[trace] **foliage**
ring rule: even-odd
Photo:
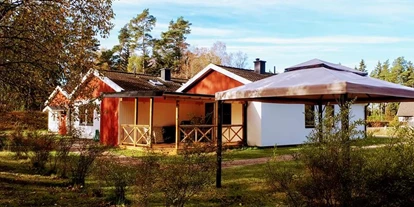
[[[291,172],[282,168],[277,168],[277,163],[271,162],[266,171],[266,177],[268,181],[268,185],[273,192],[284,192],[287,196],[287,205],[296,206],[409,206],[414,200],[413,194],[414,190],[414,140],[414,132],[412,128],[399,125],[393,126],[397,129],[394,135],[400,138],[387,139],[379,143],[386,144],[375,149],[364,149],[361,144],[356,144],[351,149],[349,143],[353,138],[360,137],[356,127],[359,122],[352,122],[348,128],[339,128],[338,122],[344,119],[344,113],[331,119],[318,124],[308,138],[309,142],[299,153],[297,160],[297,166],[301,166],[306,170],[299,172]],[[322,126],[323,134],[319,133]],[[367,140],[362,142],[372,143]]]
[[[191,24],[190,22],[184,19],[184,17],[180,17],[175,21],[171,20],[167,31],[161,33],[161,39],[154,40],[153,54],[153,58],[157,59],[157,64],[158,68],[169,68],[177,72],[181,70],[182,63],[185,52],[189,45],[186,41],[187,38],[186,35],[190,34],[191,30],[190,28]],[[158,71],[154,71],[151,73],[158,73]]]
[[[36,111],[15,111],[11,112],[0,112],[0,130],[16,130],[17,128],[21,128],[27,130],[43,130],[47,129],[47,113],[44,113]]]
[[[359,203],[366,203],[366,206],[410,206],[414,201],[414,182],[414,136],[414,132],[412,128],[405,127],[401,126],[396,126],[397,129],[395,133],[396,138],[395,138],[387,145],[374,151],[367,153],[365,157],[366,161],[366,165],[363,166],[363,172],[362,177],[364,178],[360,194]]]
[[[96,168],[94,173],[97,180],[100,180],[111,186],[114,186],[112,193],[110,197],[112,201],[116,204],[124,204],[130,202],[126,198],[126,193],[128,186],[132,184],[136,177],[137,172],[143,170],[137,167],[137,163],[132,160],[127,160],[117,157],[113,156],[109,156],[104,158],[98,159],[96,162]]]
[[[69,166],[70,159],[69,155],[70,151],[74,144],[76,139],[71,137],[69,138],[61,138],[57,140],[56,139],[55,148],[55,154],[52,161],[51,166],[51,172],[55,172],[58,176],[62,178],[66,178],[67,177],[67,173]]]
[[[135,182],[136,191],[140,193],[135,194],[139,205],[145,207],[150,205],[150,199],[153,194],[158,191],[158,186],[162,186],[164,184],[160,182],[160,175],[162,175],[161,164],[162,160],[166,158],[166,156],[161,154],[156,154],[152,152],[147,152],[147,154],[140,158],[140,162],[137,167],[136,177]]]
[[[164,196],[166,206],[171,206],[182,207],[196,194],[200,192],[209,186],[214,182],[215,162],[214,158],[210,156],[204,151],[208,150],[204,147],[196,147],[196,148],[184,150],[183,154],[175,157],[163,163],[160,181],[160,186]]]
[[[299,174],[294,174],[278,169],[272,168],[268,168],[267,174],[269,187],[278,190],[282,189],[287,193],[288,203],[294,206],[301,206],[304,204],[312,206],[348,206],[351,204],[352,192],[356,189],[360,187],[360,178],[361,170],[365,162],[361,154],[356,150],[351,150],[351,140],[365,137],[356,127],[361,124],[361,121],[351,121],[348,127],[341,126],[340,122],[348,122],[349,118],[349,108],[352,103],[346,103],[346,107],[342,106],[341,113],[333,116],[325,116],[324,120],[319,120],[316,124],[315,128],[308,137],[308,144],[299,151],[298,164],[303,165],[306,170]]]
[[[390,64],[389,59],[382,63],[379,60],[376,66],[369,76],[390,82],[412,87],[414,86],[414,66],[412,62],[407,60],[403,57],[398,57]],[[376,104],[371,113],[375,113],[383,116],[385,115],[392,118],[396,115],[398,108],[398,103],[383,103],[379,104]]]
[[[153,39],[150,33],[155,25],[156,23],[156,18],[152,15],[149,14],[149,9],[144,9],[142,13],[137,15],[135,18],[131,19],[129,25],[128,23],[128,28],[131,33],[132,38],[131,45],[132,50],[139,49],[141,56],[141,65],[144,74],[147,67],[149,55],[149,47],[151,46]]]
[[[77,143],[75,143],[77,147],[76,155],[69,156],[70,161],[69,168],[69,175],[71,182],[74,186],[83,187],[85,184],[85,178],[90,172],[92,165],[97,157],[101,155],[105,148],[101,146],[95,142],[77,140]]]
[[[70,0],[40,1],[6,0],[2,2],[0,6],[0,48],[0,94],[1,101],[10,106],[23,105],[24,109],[38,109],[56,85],[70,84],[72,79],[78,80],[78,75],[94,67],[94,59],[98,44],[97,36],[106,37],[113,26],[110,21],[113,17],[112,0],[88,0],[74,1]]]
[[[25,137],[22,129],[16,129],[15,131],[10,134],[10,142],[9,144],[11,151],[15,153],[15,157],[18,159],[25,159],[28,157],[29,149],[29,141]]]
[[[55,136],[51,135],[44,135],[34,132],[32,133],[28,133],[27,138],[29,142],[29,146],[32,156],[30,156],[30,159],[32,164],[32,168],[37,172],[41,173],[45,171],[46,167],[51,155],[51,151],[54,150],[55,142]]]

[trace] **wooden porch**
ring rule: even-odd
[[[135,148],[170,149],[178,151],[185,146],[187,147],[196,144],[202,143],[217,144],[217,135],[222,133],[222,144],[225,146],[237,146],[246,145],[246,122],[247,104],[243,103],[237,109],[233,109],[235,114],[237,111],[238,123],[224,124],[222,126],[221,133],[218,133],[218,108],[213,96],[209,95],[185,94],[175,94],[162,94],[161,99],[160,96],[148,96],[138,95],[134,97],[134,113],[133,123],[120,123],[119,128],[118,144],[122,147]],[[200,123],[192,123],[185,118],[179,116],[182,109],[189,110],[188,102],[195,100],[198,106],[209,104],[213,107],[211,113],[213,113],[210,125],[204,121],[200,121]],[[154,124],[154,113],[166,113],[159,109],[158,111],[154,109],[154,103],[164,102],[167,100],[170,108],[166,109],[170,112],[175,108],[175,124],[171,123],[173,117],[164,117],[170,120],[169,125],[164,125]],[[149,107],[145,109],[146,114],[142,114],[143,110],[141,105],[140,114],[138,114],[139,104],[143,104],[141,99],[148,99]],[[138,123],[138,116],[148,117],[147,125],[143,123],[142,117],[140,117],[140,123]],[[186,102],[186,105],[181,108]]]
[[[144,147],[153,148],[171,148],[180,149],[184,145],[189,145],[199,143],[217,143],[217,125],[179,125],[178,127],[179,131],[178,138],[176,138],[175,143],[165,143],[158,137],[163,136],[163,127],[153,127],[152,137],[150,134],[150,125],[139,125],[123,124],[121,127],[120,145],[123,146]],[[223,144],[230,146],[239,146],[243,145],[243,125],[237,124],[239,125],[223,125],[222,132]]]

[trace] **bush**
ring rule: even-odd
[[[29,145],[29,148],[32,154],[33,154],[30,158],[32,166],[33,169],[39,173],[40,173],[44,172],[46,168],[46,164],[48,163],[50,156],[51,151],[54,149],[55,137],[52,135],[42,135],[38,133],[28,133],[27,137]]]
[[[150,206],[150,199],[153,193],[157,191],[158,186],[162,185],[162,183],[159,183],[161,172],[162,174],[161,167],[161,161],[169,158],[162,154],[156,154],[149,151],[140,160],[136,170],[136,180],[135,178],[136,191],[139,192],[136,196],[139,206],[145,207]]]
[[[28,140],[24,137],[22,129],[18,129],[16,130],[10,134],[10,138],[9,142],[10,150],[15,153],[15,157],[18,159],[27,159],[30,147],[30,144]]]
[[[365,203],[365,206],[411,206],[414,201],[414,133],[413,129],[406,127],[401,128],[397,128],[397,133],[398,137],[384,147],[375,150],[368,153],[366,157],[366,164],[363,168],[363,178],[362,187],[360,192],[359,203]]]
[[[105,149],[105,147],[100,146],[99,143],[80,140],[77,139],[77,144],[76,142],[77,148],[76,155],[69,156],[70,161],[69,162],[69,174],[71,181],[72,185],[79,187],[83,187],[85,184],[85,180],[86,176],[90,173],[91,167],[97,157],[100,156]]]
[[[5,130],[17,130],[19,127],[26,130],[47,130],[47,113],[40,112],[36,111],[14,111],[12,112],[0,112],[0,131]]]
[[[361,186],[361,180],[362,168],[366,163],[363,153],[357,149],[351,150],[350,145],[351,140],[364,137],[363,133],[357,130],[357,126],[363,123],[362,121],[351,122],[348,128],[341,128],[340,121],[349,121],[349,115],[342,110],[341,114],[326,118],[318,123],[315,128],[308,137],[308,142],[299,153],[298,161],[297,165],[303,165],[304,170],[297,173],[293,173],[274,168],[268,168],[266,173],[269,187],[272,189],[284,190],[287,195],[288,204],[295,206],[300,206],[304,204],[311,206],[348,206],[352,205],[352,196],[358,191]]]
[[[67,178],[67,172],[69,168],[69,163],[70,159],[69,154],[72,147],[76,139],[74,138],[61,138],[55,141],[55,150],[56,152],[54,158],[52,162],[51,172],[52,172],[56,173],[59,177],[63,178]]]
[[[0,132],[0,151],[5,150],[6,146],[6,145],[8,138],[5,132],[1,131]]]
[[[104,158],[97,160],[95,172],[95,177],[99,180],[104,181],[108,185],[114,187],[111,195],[110,196],[110,200],[114,202],[115,205],[129,203],[126,197],[126,193],[128,186],[131,186],[136,178],[137,171],[143,170],[137,167],[137,163],[132,160],[125,161],[127,160],[114,156],[109,156]]]
[[[274,192],[283,191],[287,196],[288,204],[292,206],[300,206],[304,204],[310,206],[411,206],[414,201],[414,129],[396,124],[395,138],[385,146],[372,149],[365,149],[361,147],[350,148],[348,140],[359,136],[355,127],[359,122],[352,123],[348,129],[337,128],[339,121],[344,118],[344,113],[334,118],[334,124],[331,129],[325,122],[318,125],[308,138],[309,142],[300,152],[297,165],[302,165],[305,170],[298,172],[292,172],[270,166],[266,171],[266,177],[270,188]],[[320,134],[321,125],[324,133]]]
[[[166,206],[171,206],[182,207],[192,197],[214,183],[215,168],[216,162],[213,156],[208,155],[205,151],[209,151],[206,146],[202,147],[192,146],[195,148],[188,149],[184,149],[183,154],[178,156],[173,157],[164,162],[161,168],[160,180],[159,182],[161,190],[164,195]]]

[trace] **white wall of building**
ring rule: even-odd
[[[307,136],[311,133],[314,128],[305,128],[305,108],[303,104],[280,104],[264,103],[250,102],[248,108],[248,124],[247,122],[248,142],[248,146],[277,146],[303,144],[307,140]],[[356,104],[352,106],[350,113],[350,121],[364,120],[365,114],[365,104]],[[335,104],[335,113],[339,113],[339,107]],[[358,126],[358,130],[364,131],[364,125]],[[316,107],[314,111],[318,111]]]
[[[350,111],[350,122],[353,122],[359,120],[365,120],[365,105],[367,104],[353,104]],[[357,128],[358,131],[365,131],[365,126],[363,125],[358,125]],[[335,111],[339,111],[339,107],[337,105],[335,108]]]
[[[247,112],[247,144],[250,146],[262,146],[262,138],[261,140],[262,132],[262,105],[265,103],[257,102],[250,102],[248,103]]]
[[[262,103],[262,121],[261,125],[262,129],[262,141],[261,146],[275,146],[301,144],[307,140],[307,136],[311,132],[312,128],[305,128],[304,108],[305,108],[303,104],[280,104]]]
[[[93,124],[91,125],[85,125],[81,124],[78,117],[76,117],[73,121],[73,125],[75,130],[79,132],[80,138],[93,139],[96,133],[96,130],[100,131],[100,115],[98,111],[96,110],[94,110],[93,117]],[[76,103],[74,107],[75,113],[75,114],[79,114],[78,107],[83,104],[87,103],[87,101],[82,101],[84,102]],[[100,101],[96,99],[95,104],[99,105],[98,106],[97,109],[100,109]]]
[[[52,132],[56,132],[56,134],[59,130],[59,113],[58,111],[54,111],[48,110],[48,131]]]

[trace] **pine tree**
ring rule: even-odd
[[[127,25],[124,25],[119,32],[118,38],[119,42],[119,45],[114,46],[113,50],[114,54],[113,58],[115,63],[114,68],[111,69],[113,69],[123,71],[127,71],[128,63],[131,53],[132,48],[131,47],[131,35],[129,30],[128,29]]]
[[[362,58],[359,64],[359,67],[355,69],[360,71],[363,72],[367,72],[366,67],[366,65],[363,59]]]
[[[380,61],[379,60],[376,66],[373,71],[372,71],[370,75],[371,77],[379,79],[382,69],[382,65]]]
[[[157,63],[163,67],[172,69],[178,72],[180,71],[184,61],[184,55],[189,45],[186,41],[186,35],[190,34],[191,30],[190,27],[191,23],[182,17],[178,17],[176,21],[170,21],[168,31],[161,33],[161,39],[155,41],[154,44],[153,58],[157,58]]]
[[[156,23],[156,18],[149,13],[149,8],[144,9],[142,13],[137,15],[136,17],[131,20],[129,24],[129,28],[132,34],[132,50],[138,49],[141,53],[142,69],[145,74],[149,58],[149,48],[152,44],[153,38],[150,33],[153,29]]]

